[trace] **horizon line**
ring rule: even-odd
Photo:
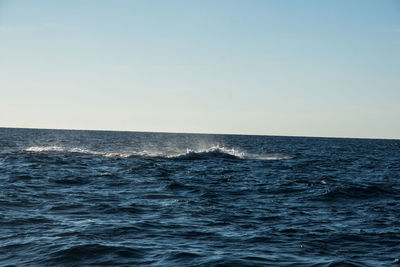
[[[342,139],[350,139],[383,140],[400,140],[400,138],[371,137],[356,137],[334,136],[323,136],[301,135],[292,135],[270,134],[257,134],[235,133],[221,133],[199,132],[186,132],[164,131],[157,131],[135,130],[126,130],[104,129],[94,129],[64,128],[57,128],[35,127],[28,127],[6,126],[0,126],[0,128],[11,129],[21,129],[40,130],[44,130],[77,131],[92,131],[115,132],[121,132],[144,133],[149,133],[172,134],[189,134],[196,135],[194,134],[201,135],[217,135],[252,136],[278,137],[287,137],[310,138],[319,138]]]

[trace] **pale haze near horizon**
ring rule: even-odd
[[[84,129],[277,135],[389,138],[400,138],[400,1],[392,1],[173,1],[40,1],[0,1],[0,127]]]

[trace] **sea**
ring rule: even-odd
[[[400,264],[400,140],[231,135],[36,129],[0,128],[0,266],[391,266]]]

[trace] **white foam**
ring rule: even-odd
[[[286,160],[294,158],[292,156],[284,155],[250,155],[246,158],[250,159],[263,160]]]
[[[32,146],[27,148],[26,147],[25,151],[34,152],[54,151],[56,152],[65,151],[65,149],[64,147],[56,146]]]
[[[276,154],[262,155],[246,153],[234,148],[229,148],[218,145],[215,145],[208,147],[196,149],[191,149],[187,148],[186,151],[176,151],[172,150],[164,151],[150,151],[152,152],[146,150],[129,152],[123,151],[119,152],[112,152],[96,151],[88,149],[75,147],[67,147],[59,146],[53,145],[55,146],[32,146],[25,149],[25,151],[32,152],[57,152],[78,153],[96,155],[112,158],[115,157],[125,158],[134,157],[155,157],[174,158],[183,157],[187,155],[193,154],[216,153],[221,153],[233,156],[242,159],[265,160],[284,160],[293,158],[292,156]]]
[[[105,155],[108,153],[96,151],[80,148],[74,148],[76,147],[70,148],[59,146],[32,146],[27,148],[26,147],[25,151],[32,152],[64,152],[77,153],[88,154],[101,155]]]
[[[171,153],[168,155],[166,155],[166,157],[171,158],[184,156],[193,153],[199,154],[202,153],[209,153],[218,152],[227,154],[240,158],[245,158],[245,153],[239,151],[235,149],[230,149],[217,145],[208,148],[204,148],[195,150],[190,149],[186,149],[186,152],[181,153],[177,152],[175,153]]]

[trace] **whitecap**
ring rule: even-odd
[[[180,150],[176,151],[171,149],[167,151],[149,151],[145,150],[126,152],[128,151],[117,151],[113,152],[107,151],[96,151],[84,148],[74,147],[66,147],[54,145],[52,146],[31,146],[23,150],[29,152],[54,152],[77,153],[96,155],[111,158],[115,157],[124,158],[136,157],[143,158],[159,158],[182,159],[196,159],[219,158],[241,159],[262,160],[285,160],[293,158],[293,156],[277,154],[265,154],[263,155],[247,153],[235,148],[230,148],[218,145],[215,145],[203,148],[195,149],[188,148],[185,150]]]
[[[65,148],[60,146],[33,146],[26,148],[25,151],[32,152],[41,152],[54,151],[56,152],[65,151]]]

